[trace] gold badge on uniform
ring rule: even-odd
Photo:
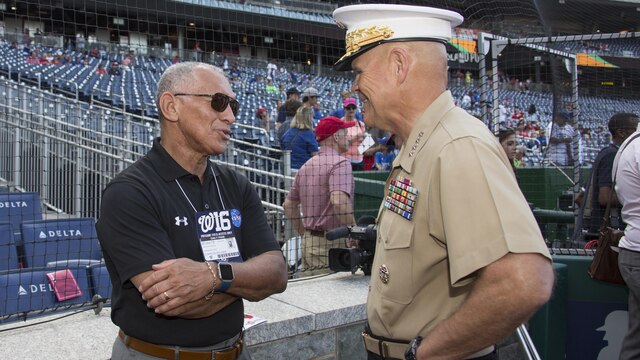
[[[413,186],[413,182],[409,179],[398,175],[396,178],[390,180],[386,196],[384,202],[384,207],[398,214],[408,220],[411,220],[416,204],[418,189]]]
[[[389,280],[390,274],[388,269],[386,265],[384,264],[382,264],[379,268],[379,276],[381,280],[384,284],[387,284]]]

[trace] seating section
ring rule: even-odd
[[[91,287],[94,295],[99,295],[103,299],[111,299],[112,286],[110,278],[106,267],[103,262],[102,264],[98,264],[87,267]]]
[[[0,271],[5,271],[19,268],[17,249],[16,244],[14,240],[14,233],[11,224],[7,222],[8,223],[0,223]]]
[[[42,267],[52,263],[71,260],[101,260],[101,252],[95,228],[95,220],[91,218],[71,218],[69,219],[57,219],[51,220],[29,221],[22,223],[22,243],[24,254],[24,267]]]
[[[81,292],[80,296],[75,297],[60,301],[57,298],[53,288],[46,274],[64,269],[53,267],[51,268],[42,268],[14,270],[0,273],[0,318],[6,318],[10,315],[29,313],[37,313],[48,309],[63,308],[73,305],[87,303],[91,301],[92,293],[86,268],[82,267],[74,268],[69,269],[73,275]],[[71,280],[66,278],[58,279],[58,281],[65,282]]]
[[[65,49],[39,48],[40,52],[61,53],[70,57],[70,62],[55,65],[27,63],[25,52],[5,45],[0,48],[0,67],[10,73],[13,78],[30,79],[49,88],[78,94],[78,99],[69,99],[59,94],[48,94],[45,99],[27,99],[24,105],[57,119],[61,119],[81,128],[84,137],[99,140],[100,133],[111,135],[102,142],[115,145],[125,138],[148,145],[159,130],[155,120],[129,121],[132,113],[154,118],[158,115],[154,102],[154,97],[160,75],[172,64],[168,59],[135,55],[129,69],[116,76],[99,75],[94,72],[98,66],[122,61],[123,54],[101,54],[97,56],[88,56]],[[270,134],[261,128],[254,113],[262,106],[275,115],[278,102],[284,99],[283,91],[272,93],[267,92],[263,81],[267,76],[265,68],[232,64],[226,71],[238,99],[242,105],[232,129],[234,139],[268,147],[279,147],[272,128]],[[309,86],[317,88],[320,92],[322,116],[326,116],[340,106],[339,100],[341,91],[351,88],[351,80],[346,76],[318,76],[303,72],[295,72],[290,69],[279,69],[272,81],[284,89],[294,85],[301,90]],[[640,112],[640,101],[632,99],[595,97],[582,95],[580,99],[579,127],[594,130],[606,124],[606,120],[617,111]],[[533,103],[538,109],[539,125],[544,128],[551,121],[553,98],[551,92],[537,91],[517,91],[502,89],[498,93],[500,103],[513,110],[516,106],[525,111]],[[572,52],[585,48],[605,52],[625,53],[621,56],[638,51],[631,38],[608,41],[557,43],[559,47]],[[583,141],[582,165],[589,165],[597,153],[608,141],[602,133]],[[529,149],[524,162],[529,166],[540,166],[543,158],[543,149]],[[460,101],[464,93],[471,91],[480,93],[481,89],[467,87],[452,80],[450,88],[456,100]],[[83,102],[89,100],[113,107],[111,111],[97,113],[93,107]],[[230,161],[239,165],[253,166],[246,156],[235,156]],[[483,110],[479,105],[466,110],[476,116]],[[487,101],[492,102],[492,94],[488,94]],[[0,97],[0,103],[8,101]]]
[[[33,192],[27,192],[23,193],[17,192],[13,192],[9,193],[0,193],[0,222],[7,222],[11,224],[14,232],[14,241],[20,241],[20,232],[22,221],[43,220],[42,209],[39,193]]]

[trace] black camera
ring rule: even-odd
[[[370,224],[365,226],[358,226],[342,227],[329,231],[325,234],[326,240],[334,240],[339,238],[348,237],[351,239],[358,240],[359,244],[357,248],[344,249],[340,248],[333,248],[329,249],[329,268],[333,271],[341,272],[350,270],[352,274],[356,272],[359,267],[365,275],[370,275],[374,257],[377,233],[375,224]]]

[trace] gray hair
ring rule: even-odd
[[[180,89],[183,85],[195,82],[194,72],[198,68],[209,70],[219,73],[224,77],[225,76],[223,70],[218,67],[209,64],[197,62],[183,62],[172,65],[163,72],[158,83],[155,101],[156,101],[156,105],[159,111],[159,117],[162,118],[162,114],[159,103],[161,95],[166,92],[184,91]]]

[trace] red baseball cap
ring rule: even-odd
[[[257,110],[256,115],[256,116],[260,117],[262,113],[266,111],[267,109],[263,107],[261,107]]]
[[[329,116],[320,120],[315,130],[316,136],[316,141],[320,142],[328,138],[341,129],[348,128],[356,125],[355,121],[346,122],[338,118],[333,116]]]

